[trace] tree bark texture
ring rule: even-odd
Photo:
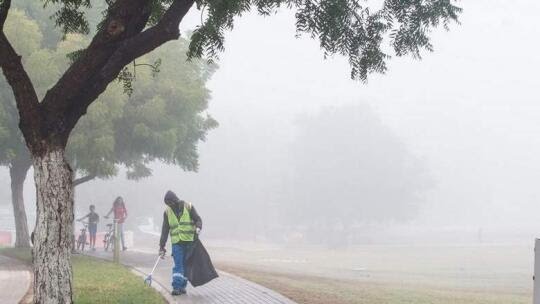
[[[46,152],[40,156],[34,156],[33,160],[37,199],[36,227],[34,231],[34,248],[33,252],[34,274],[34,303],[47,304],[59,304],[72,303],[72,282],[71,251],[73,239],[73,173],[65,158],[64,148],[57,148]]]

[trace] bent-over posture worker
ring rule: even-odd
[[[193,245],[196,236],[202,228],[202,220],[191,203],[180,200],[173,191],[168,191],[165,196],[164,201],[167,207],[164,213],[160,244],[160,254],[164,255],[166,251],[165,247],[169,233],[171,237],[172,253],[174,261],[174,265],[172,273],[172,286],[173,288],[172,295],[180,295],[186,293],[187,279],[185,276],[185,267],[184,263],[186,255]]]

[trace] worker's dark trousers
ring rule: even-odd
[[[186,252],[192,247],[192,243],[184,243],[180,244],[172,244],[172,255],[174,260],[174,264],[172,276],[172,285],[173,289],[184,289],[187,285],[187,280],[184,274],[185,274],[184,270],[185,270],[184,264],[185,256]]]

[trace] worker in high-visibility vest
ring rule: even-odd
[[[194,240],[202,228],[202,220],[191,203],[180,200],[173,191],[168,191],[165,196],[164,200],[167,207],[164,213],[161,237],[160,242],[160,254],[165,255],[166,251],[165,246],[170,233],[172,248],[172,254],[174,261],[174,265],[172,273],[172,286],[173,288],[172,295],[180,295],[186,293],[187,280],[185,276],[185,271],[184,261],[186,254],[193,245]]]

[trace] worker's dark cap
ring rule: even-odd
[[[173,192],[169,190],[166,194],[164,198],[164,202],[167,204],[171,204],[180,202],[180,201],[176,194]]]

